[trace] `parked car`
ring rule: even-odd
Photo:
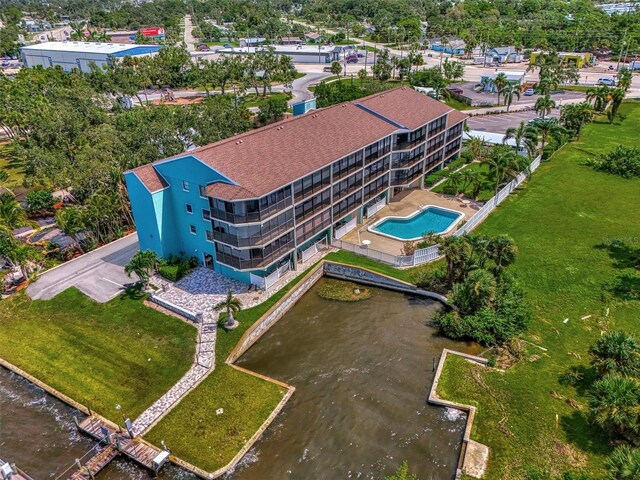
[[[358,52],[357,55],[358,58],[365,58],[366,56],[366,52]]]
[[[197,49],[200,51],[209,51],[211,50],[209,46],[205,44],[201,44],[197,46]]]
[[[332,68],[330,65],[328,66],[323,67],[323,72],[326,72],[330,73],[332,72]]]
[[[606,86],[615,87],[616,85],[616,81],[613,79],[605,77],[601,78],[599,78],[597,84]]]
[[[447,88],[448,91],[455,94],[463,94],[464,92],[462,88],[456,87],[451,87]]]
[[[10,64],[10,62],[5,60],[6,61],[2,61],[1,64],[2,67],[8,67]]]
[[[349,63],[358,63],[359,60],[357,55],[353,54],[350,54],[345,57],[346,62]]]
[[[232,45],[227,43],[228,44],[224,44],[223,47],[226,48],[233,48]]]
[[[531,96],[535,94],[535,92],[534,88],[528,88],[523,92],[524,96]]]

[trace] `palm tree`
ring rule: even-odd
[[[339,63],[341,62],[334,61],[331,65],[331,72],[332,74],[338,76],[340,79],[340,75],[342,71],[342,65]]]
[[[241,301],[233,295],[232,290],[229,290],[225,299],[214,306],[215,311],[226,310],[226,319],[225,328],[230,329],[237,325],[233,315],[234,312],[239,312],[241,309]]]
[[[362,87],[363,84],[367,77],[367,71],[363,68],[358,71],[357,75],[359,79],[361,87]]]
[[[582,102],[578,104],[569,104],[564,106],[561,113],[560,121],[565,128],[579,138],[583,127],[593,119],[594,113],[593,107],[587,102]]]
[[[554,101],[550,97],[548,94],[544,96],[537,99],[534,107],[536,112],[544,119],[556,105]]]
[[[594,422],[599,426],[615,434],[621,435],[634,442],[640,432],[640,411],[637,407],[640,403],[640,384],[637,379],[614,374],[609,374],[594,383],[590,392],[589,404]]]
[[[586,93],[586,98],[588,102],[592,103],[596,111],[600,112],[604,111],[609,101],[611,90],[608,86],[602,85],[604,86],[599,86],[588,89]]]
[[[60,210],[55,214],[56,223],[64,233],[74,239],[74,240],[81,252],[83,252],[82,243],[80,239],[80,234],[87,229],[86,226],[84,217],[82,207],[68,206]]]
[[[495,272],[498,276],[507,267],[514,262],[518,251],[513,239],[507,235],[499,235],[489,239],[485,248],[487,258],[495,263]]]
[[[497,92],[498,96],[497,101],[498,105],[500,105],[500,96],[504,91],[505,88],[509,82],[505,73],[501,72],[496,74],[492,81],[493,84]]]
[[[2,193],[0,196],[0,225],[3,225],[10,229],[14,229],[25,226],[35,226],[34,222],[31,222],[27,217],[27,213],[20,205],[13,195],[9,193]]]
[[[138,251],[125,266],[125,272],[130,278],[134,273],[138,276],[143,287],[146,288],[148,284],[152,271],[156,269],[158,264],[158,259],[154,251],[150,250],[146,250],[142,251]]]
[[[546,144],[549,137],[556,138],[559,142],[565,130],[560,126],[556,118],[536,118],[530,125],[540,137],[541,143],[541,147],[540,151],[543,152]]]
[[[495,181],[495,187],[494,194],[497,195],[501,184],[506,180],[514,177],[524,170],[528,169],[528,162],[526,158],[515,153],[511,147],[504,145],[496,145],[492,150],[492,154],[482,162],[489,166],[489,170]]]
[[[538,139],[537,134],[534,128],[522,121],[518,127],[511,127],[507,129],[503,138],[503,143],[506,143],[510,138],[515,140],[516,151],[520,151],[523,145],[529,142],[536,144]]]
[[[512,83],[508,83],[503,90],[505,102],[506,107],[507,105],[507,111],[508,113],[513,100],[514,95],[519,101],[520,97],[520,93],[519,86]]]
[[[607,112],[608,119],[610,124],[613,122],[622,103],[625,97],[625,91],[621,88],[616,88],[611,91],[610,96],[611,103],[610,108]]]
[[[599,375],[604,375],[614,373],[623,375],[636,376],[640,376],[640,345],[633,336],[621,331],[616,331],[607,333],[600,338],[590,347],[589,352],[592,357],[591,363],[597,371]]]
[[[482,161],[486,156],[488,152],[488,147],[486,141],[481,137],[474,136],[466,142],[466,148],[470,151],[473,161]]]

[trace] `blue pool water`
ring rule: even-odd
[[[395,237],[402,240],[410,240],[417,239],[428,233],[443,233],[459,218],[464,214],[431,206],[407,218],[392,218],[386,219],[371,228],[372,231],[381,233]]]

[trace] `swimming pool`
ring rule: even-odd
[[[411,240],[419,240],[424,234],[429,233],[441,234],[446,233],[453,228],[458,221],[462,218],[463,214],[460,212],[430,205],[423,208],[407,217],[387,217],[375,223],[368,228],[369,231],[402,241]]]

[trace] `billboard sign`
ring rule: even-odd
[[[149,27],[147,28],[141,28],[140,31],[141,35],[145,37],[161,37],[165,35],[165,29],[162,27]]]

